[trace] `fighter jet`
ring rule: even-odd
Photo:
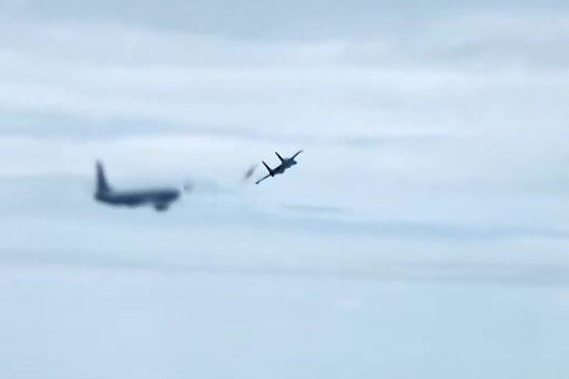
[[[273,169],[264,161],[262,161],[263,165],[265,166],[269,173],[264,177],[258,180],[255,184],[258,184],[267,179],[276,175],[282,174],[288,169],[297,164],[296,160],[295,160],[297,156],[301,154],[304,150],[300,150],[290,158],[283,158],[278,152],[274,152],[280,161],[280,165]]]
[[[96,162],[96,191],[94,197],[97,201],[115,206],[122,206],[135,207],[147,205],[153,206],[156,211],[166,211],[173,202],[179,199],[180,195],[180,191],[174,188],[154,189],[145,189],[130,191],[117,191],[111,188],[108,183],[103,166],[101,162]]]

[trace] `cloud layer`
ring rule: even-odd
[[[518,239],[535,237],[535,232],[545,239],[564,234],[565,166],[564,137],[566,133],[567,58],[560,45],[569,38],[568,12],[538,9],[531,15],[484,7],[463,13],[463,4],[437,16],[412,18],[409,29],[394,22],[378,26],[372,34],[365,26],[350,33],[309,34],[315,38],[255,38],[237,33],[214,33],[160,25],[150,16],[153,5],[140,6],[141,22],[98,18],[96,10],[79,12],[64,1],[45,9],[31,2],[5,4],[17,21],[3,23],[0,44],[1,81],[0,175],[6,179],[80,177],[88,188],[94,159],[106,159],[114,180],[123,185],[153,181],[179,183],[191,177],[208,188],[222,188],[233,195],[224,200],[230,209],[243,202],[284,211],[291,206],[342,208],[346,213],[321,215],[323,219],[347,218],[378,223],[377,231],[394,225],[460,225],[473,230],[497,230],[476,234],[481,237],[515,230]],[[239,176],[253,162],[269,158],[273,150],[294,151],[301,146],[308,152],[297,172],[272,187],[244,190],[237,185]],[[163,16],[175,21],[173,10],[182,8],[182,3],[172,3]],[[133,15],[127,3],[117,3],[118,14]],[[18,203],[33,202],[27,191],[19,193]],[[372,239],[382,240],[382,233],[364,228]],[[428,254],[437,248],[426,243],[422,247]],[[315,19],[316,23],[332,21],[324,15]],[[355,20],[365,16],[355,12]]]

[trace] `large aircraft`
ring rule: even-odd
[[[179,190],[174,188],[154,189],[145,189],[129,191],[117,191],[111,188],[108,183],[103,166],[101,162],[96,162],[96,186],[95,199],[100,202],[116,206],[125,206],[134,207],[148,205],[153,206],[156,211],[166,211],[173,202],[179,199],[181,194]]]
[[[275,152],[276,156],[280,159],[281,164],[275,168],[271,168],[266,162],[262,161],[263,165],[265,166],[269,173],[264,177],[258,180],[255,184],[258,184],[267,179],[276,175],[282,174],[288,169],[297,164],[296,160],[295,160],[297,156],[301,154],[304,150],[300,150],[290,158],[284,158],[277,152]]]

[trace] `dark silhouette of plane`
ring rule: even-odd
[[[96,167],[96,191],[94,196],[97,201],[115,206],[122,206],[135,207],[147,205],[153,206],[156,211],[166,211],[173,202],[179,199],[180,195],[180,191],[172,188],[156,189],[147,189],[128,191],[116,191],[110,187],[106,178],[103,166],[101,162],[97,162]]]
[[[282,174],[288,169],[297,164],[296,160],[295,160],[297,156],[301,154],[304,150],[300,150],[290,158],[284,158],[277,152],[275,152],[281,163],[281,164],[273,169],[264,161],[262,161],[263,164],[267,169],[269,173],[264,177],[258,180],[255,184],[258,184],[267,179],[276,175]]]

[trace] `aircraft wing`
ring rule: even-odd
[[[259,184],[270,177],[272,176],[269,174],[265,176],[257,181],[256,182],[255,184],[259,185],[257,184]]]

